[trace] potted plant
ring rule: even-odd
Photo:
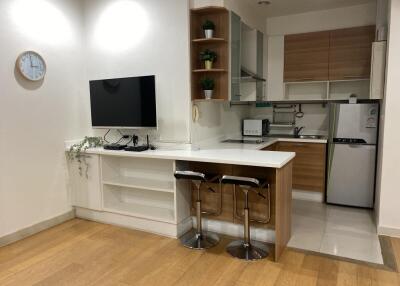
[[[82,177],[83,173],[82,162],[85,166],[85,174],[87,179],[88,177],[88,173],[89,165],[84,154],[85,153],[87,149],[91,148],[102,147],[104,144],[103,138],[99,137],[90,137],[86,136],[82,141],[78,143],[71,146],[67,152],[67,155],[68,159],[72,161],[76,159],[79,164],[79,173]]]
[[[206,78],[201,79],[201,85],[202,89],[204,92],[205,99],[209,100],[210,99],[212,98],[213,92],[215,86],[215,82],[214,79],[208,77],[204,77]]]
[[[205,69],[212,69],[213,62],[215,62],[217,58],[217,54],[214,51],[207,49],[200,53],[201,62],[202,61],[203,61],[205,65]]]
[[[206,20],[203,25],[203,28],[205,36],[206,39],[213,38],[213,34],[215,29],[215,25],[212,21],[208,20]]]

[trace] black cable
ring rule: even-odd
[[[108,129],[108,130],[103,137],[103,139],[106,143],[110,143],[106,138],[106,137],[111,130],[112,129]]]

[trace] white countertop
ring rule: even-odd
[[[275,143],[280,142],[291,142],[304,143],[323,144],[327,144],[327,139],[311,139],[289,138],[280,138],[264,137],[263,142],[258,144],[242,143],[233,143],[221,142],[204,144],[199,146],[200,149],[232,149],[255,150],[261,150]],[[252,140],[256,140],[256,138],[252,138],[244,137],[247,139]],[[241,138],[233,138],[231,139],[243,139]]]
[[[114,151],[101,148],[87,150],[87,153],[92,154],[141,158],[165,159],[176,160],[214,163],[240,165],[276,168],[281,168],[287,164],[291,160],[295,157],[295,153],[291,152],[277,152],[267,151],[251,150],[232,148],[234,149],[222,149],[218,148],[212,149],[190,150],[150,150],[142,152]]]
[[[219,142],[201,146],[195,150],[180,149],[176,148],[150,150],[142,152],[134,152],[106,150],[102,148],[87,149],[87,153],[92,154],[138,158],[143,158],[162,159],[188,161],[203,162],[252,166],[275,168],[281,168],[296,156],[294,152],[262,151],[261,150],[277,142],[284,141],[289,142],[322,143],[327,143],[326,139],[309,139],[287,138],[264,138],[264,142],[258,144],[226,143]]]

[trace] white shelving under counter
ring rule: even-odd
[[[172,181],[155,179],[151,179],[136,177],[130,177],[118,176],[113,178],[101,181],[105,185],[117,186],[129,188],[136,188],[146,190],[157,191],[161,192],[174,193],[174,182]]]
[[[106,211],[153,220],[171,223],[175,222],[174,193],[162,193],[154,191],[145,190],[115,186],[103,186],[103,195],[104,203],[103,210]]]
[[[114,156],[102,156],[101,161],[101,173],[103,193],[103,210],[112,212],[141,218],[173,223],[175,222],[175,181],[173,176],[174,162],[170,160],[164,160],[122,157]]]

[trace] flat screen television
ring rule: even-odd
[[[153,128],[157,127],[156,103],[155,80],[155,76],[143,76],[139,77],[119,78],[110,79],[96,80],[90,81],[90,94],[91,110],[92,126],[95,128]]]

